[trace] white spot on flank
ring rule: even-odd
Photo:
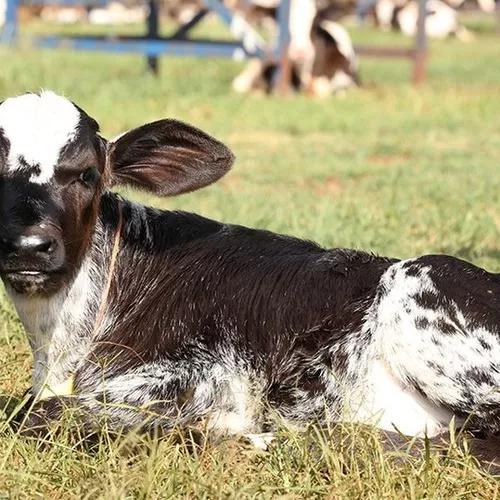
[[[355,420],[375,424],[379,428],[390,431],[397,431],[410,436],[426,436],[433,437],[446,429],[452,418],[452,414],[443,409],[437,407],[414,391],[402,385],[390,372],[383,362],[376,359],[370,366],[366,383],[366,395],[362,405],[355,415]]]
[[[26,168],[26,164],[19,161],[19,157],[23,157],[28,166],[38,167],[39,171],[31,175],[31,182],[42,184],[47,183],[53,175],[60,153],[64,146],[74,139],[79,121],[80,114],[77,108],[68,100],[48,91],[43,91],[40,95],[34,94],[28,94],[8,99],[0,105],[0,129],[9,142],[9,152],[7,162],[8,171],[13,172]]]
[[[500,356],[500,346],[497,333],[476,325],[470,325],[465,315],[452,300],[448,297],[448,309],[437,308],[427,308],[419,304],[414,297],[427,292],[438,296],[443,293],[435,287],[429,276],[429,267],[420,266],[420,276],[409,276],[404,269],[405,261],[390,267],[392,274],[388,271],[382,279],[388,291],[378,307],[376,320],[372,326],[373,331],[378,335],[383,357],[395,377],[401,381],[416,380],[431,400],[463,407],[464,412],[471,409],[465,393],[469,393],[478,404],[497,405],[499,402],[500,372],[498,368],[498,360]],[[489,374],[488,380],[482,382],[468,376],[469,371]],[[452,335],[443,333],[441,324],[446,324],[455,331]],[[415,323],[417,319],[424,321],[426,326],[418,327]],[[491,348],[485,349],[482,344],[488,344]]]

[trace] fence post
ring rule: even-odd
[[[417,29],[414,53],[414,65],[413,80],[414,84],[420,84],[425,80],[426,76],[428,53],[428,48],[426,32],[426,14],[427,16],[426,0],[418,0],[418,10]]]
[[[149,0],[148,4],[149,6],[149,11],[147,21],[147,35],[149,39],[157,39],[159,34],[159,6],[157,0]],[[156,75],[158,74],[159,70],[159,59],[157,55],[147,55],[147,64],[149,71]]]
[[[281,0],[278,10],[278,16],[279,34],[277,50],[277,56],[279,68],[277,77],[275,83],[275,88],[278,93],[282,95],[286,95],[290,92],[292,69],[289,56],[290,34],[290,0]]]
[[[3,28],[0,32],[0,42],[7,43],[13,43],[17,36],[18,9],[19,0],[7,0],[5,15],[5,22]]]

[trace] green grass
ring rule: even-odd
[[[241,65],[227,60],[163,59],[160,79],[145,74],[142,57],[56,51],[36,51],[23,44],[17,51],[0,48],[0,98],[30,90],[49,88],[68,95],[100,121],[104,136],[113,136],[130,127],[162,117],[176,117],[195,124],[227,142],[238,155],[234,169],[223,181],[202,191],[173,199],[157,199],[135,193],[126,193],[143,202],[168,209],[180,208],[229,222],[261,227],[319,241],[324,245],[363,248],[386,255],[407,257],[423,253],[447,252],[500,273],[500,64],[500,38],[474,18],[473,25],[481,28],[476,40],[467,44],[452,40],[432,43],[428,82],[418,90],[409,85],[410,65],[404,61],[363,59],[360,64],[364,86],[344,97],[318,101],[303,97],[285,98],[231,95],[229,88]],[[334,445],[322,436],[284,431],[268,454],[257,452],[233,441],[188,450],[183,444],[128,441],[117,444],[103,444],[94,451],[81,450],[64,437],[44,443],[30,442],[6,431],[0,434],[0,496],[60,498],[77,497],[261,497],[436,498],[497,498],[500,494],[499,482],[476,468],[469,458],[457,452],[444,463],[431,454],[407,461],[383,452],[372,435],[360,439],[356,447]],[[20,394],[29,385],[31,358],[21,327],[7,300],[0,295],[0,386],[3,393]],[[408,44],[400,35],[376,33],[369,29],[356,29],[353,37],[361,43]]]

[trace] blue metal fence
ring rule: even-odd
[[[238,59],[256,57],[274,62],[278,67],[276,84],[283,93],[288,91],[291,72],[288,50],[290,40],[289,21],[291,0],[280,0],[277,13],[278,33],[276,40],[270,43],[265,42],[257,31],[248,24],[242,15],[230,9],[220,0],[203,0],[204,7],[188,22],[182,26],[169,37],[162,37],[159,33],[159,5],[157,0],[148,0],[149,12],[146,22],[145,36],[109,36],[105,34],[98,36],[48,36],[36,37],[33,41],[37,46],[53,48],[60,47],[84,50],[142,54],[146,56],[149,69],[156,73],[158,69],[158,58],[163,55],[212,57],[222,57]],[[357,46],[357,54],[378,57],[393,57],[406,58],[414,61],[413,80],[418,83],[424,79],[427,52],[425,32],[426,0],[418,0],[419,6],[418,31],[414,48]],[[14,43],[18,34],[18,9],[21,3],[31,5],[41,4],[60,5],[104,5],[108,0],[7,0],[6,21],[0,32],[0,42]],[[209,11],[214,12],[230,29],[235,41],[189,38],[190,31],[204,19]]]
[[[118,53],[135,53],[147,55],[149,68],[156,72],[158,68],[158,56],[165,55],[211,57],[224,57],[238,59],[257,57],[273,60],[280,64],[284,63],[283,55],[287,52],[289,40],[289,14],[290,0],[282,0],[278,8],[279,30],[277,40],[273,43],[267,43],[245,20],[241,14],[233,11],[223,4],[222,0],[203,0],[204,6],[189,22],[182,26],[170,37],[162,37],[159,33],[160,16],[157,0],[148,0],[149,12],[146,21],[146,34],[142,36],[133,36],[111,37],[104,34],[100,36],[63,36],[55,35],[34,37],[33,42],[36,46],[53,48],[62,47],[80,50],[103,51]],[[191,29],[204,19],[208,11],[213,11],[230,29],[235,41],[227,41],[207,39],[196,39],[188,37]],[[6,43],[14,43],[18,34],[18,10],[21,0],[7,0],[6,20],[0,35],[0,41]],[[22,4],[77,5],[90,5],[83,0],[29,0]],[[93,4],[102,4],[107,0],[96,0]]]

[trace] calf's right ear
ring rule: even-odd
[[[124,184],[145,189],[160,196],[170,196],[196,190],[215,182],[230,169],[234,160],[234,155],[225,145],[197,128],[176,120],[166,119],[141,126],[128,132],[109,143],[107,158],[114,184]]]

